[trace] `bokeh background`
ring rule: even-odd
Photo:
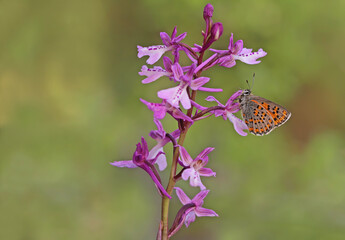
[[[185,43],[201,43],[200,31],[204,28],[202,13],[206,1],[157,1],[151,0],[131,1],[117,0],[23,1],[0,1],[0,239],[84,239],[154,239],[160,217],[160,200],[153,184],[145,173],[137,169],[119,169],[109,165],[109,161],[130,159],[138,141],[156,127],[152,121],[152,113],[139,101],[140,97],[153,102],[158,101],[156,91],[172,86],[170,82],[162,79],[149,85],[142,85],[138,72],[146,59],[137,59],[136,45],[162,44],[158,32],[165,31],[170,34],[176,24],[179,33],[188,32]],[[338,0],[328,1],[297,0],[235,1],[210,1],[215,6],[214,20],[224,24],[224,35],[214,46],[225,50],[231,31],[236,40],[243,39],[246,47],[257,49],[262,48],[269,53],[258,66],[239,63],[232,69],[216,67],[204,74],[213,80],[207,86],[224,88],[224,92],[213,94],[223,102],[239,88],[246,88],[245,80],[256,74],[254,93],[284,105],[293,113],[287,124],[265,137],[238,136],[230,123],[221,119],[209,118],[195,124],[188,134],[185,145],[192,156],[196,156],[205,146],[217,147],[210,157],[209,167],[217,172],[217,177],[204,179],[204,183],[211,191],[205,201],[204,207],[215,209],[220,218],[200,218],[187,229],[183,227],[175,239],[213,239],[236,240],[259,239],[345,239],[345,80],[345,46],[345,1]],[[168,131],[176,129],[176,123],[167,117],[162,123]],[[179,181],[179,185],[192,197],[199,191]],[[175,195],[171,207],[171,218],[181,205]],[[209,94],[202,93],[197,96],[200,104],[208,105],[203,99]],[[167,171],[161,175],[166,185]],[[151,138],[148,145],[153,146]]]

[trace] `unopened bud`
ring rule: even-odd
[[[218,22],[216,23],[214,23],[211,30],[211,37],[213,40],[214,41],[218,40],[221,36],[223,32],[223,28],[222,23]]]
[[[204,20],[205,20],[212,17],[214,9],[212,5],[211,4],[207,4],[204,8],[203,15]]]

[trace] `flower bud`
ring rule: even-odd
[[[212,5],[211,4],[207,4],[204,8],[203,15],[204,20],[206,21],[207,19],[212,17],[214,9]]]
[[[214,40],[212,41],[217,41],[221,36],[223,32],[223,28],[222,23],[218,22],[216,23],[214,23],[211,30],[211,38]]]

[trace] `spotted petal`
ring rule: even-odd
[[[243,49],[240,54],[236,55],[234,55],[234,57],[237,61],[237,59],[245,63],[250,64],[257,64],[262,62],[256,59],[263,57],[267,55],[267,53],[260,48],[258,51],[259,52],[253,52],[250,50],[243,48]]]
[[[164,45],[155,45],[157,46],[153,46],[147,47],[137,46],[138,52],[138,58],[148,55],[149,57],[146,62],[148,63],[146,64],[153,64],[158,61],[165,52],[171,50],[171,47],[168,47]]]
[[[143,76],[147,76],[148,77],[141,81],[143,82],[141,83],[145,84],[150,83],[157,80],[158,79],[163,76],[168,76],[169,74],[167,71],[162,68],[158,66],[152,67],[154,68],[149,68],[145,65],[143,65],[140,72],[139,71],[139,75]]]

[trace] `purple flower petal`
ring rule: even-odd
[[[208,195],[209,191],[210,190],[203,190],[199,192],[192,200],[192,201],[196,206],[200,206],[203,205],[203,199]]]
[[[194,213],[195,211],[196,216],[201,217],[213,217],[217,216],[218,218],[218,214],[214,211],[213,210],[200,207],[196,207],[198,208],[195,208]]]
[[[141,81],[143,82],[141,83],[145,84],[150,83],[157,80],[158,79],[163,76],[168,76],[169,74],[167,71],[158,66],[154,66],[156,67],[150,69],[145,65],[143,65],[141,69],[141,72],[139,72],[139,75],[143,76],[147,76],[148,77]]]
[[[153,46],[147,47],[137,46],[138,51],[138,55],[136,55],[140,58],[147,55],[149,56],[148,60],[146,61],[148,65],[149,64],[153,64],[158,61],[165,52],[170,50],[173,48],[163,45],[155,45],[157,46]]]
[[[157,93],[158,97],[162,99],[166,99],[171,105],[175,107],[179,107],[179,101],[173,101],[176,95],[176,93],[179,89],[179,86],[175,87],[162,90]],[[178,98],[177,100],[179,100]]]
[[[214,54],[206,60],[197,67],[194,71],[194,73],[197,73],[198,72],[207,64],[217,56],[217,54]]]
[[[210,78],[206,77],[200,77],[195,79],[194,79],[190,85],[191,89],[193,90],[197,90],[202,86],[208,82],[209,82]]]
[[[193,169],[195,168],[191,168],[190,175],[190,185],[194,187],[195,187],[199,186],[201,190],[205,190],[207,188],[202,184],[199,173],[198,172]]]
[[[215,149],[216,148],[209,147],[207,148],[206,148],[201,152],[199,154],[196,158],[197,159],[204,159],[209,153]]]
[[[161,154],[157,157],[157,158],[155,162],[158,166],[159,170],[162,171],[167,167],[167,163],[165,154]],[[150,150],[148,157],[148,159],[151,159],[157,156],[158,154],[158,153],[162,152],[164,153],[163,146],[161,146],[158,144]]]
[[[234,45],[232,49],[232,54],[236,54],[235,55],[241,52],[243,48],[243,42],[242,40],[238,40]]]
[[[139,166],[148,173],[154,182],[156,186],[159,191],[170,199],[171,199],[171,196],[167,193],[165,189],[160,182],[154,173],[151,168],[150,168],[146,165],[141,165],[143,166]]]
[[[234,127],[234,128],[238,134],[242,136],[246,136],[248,134],[242,130],[248,130],[248,126],[244,123],[244,121],[236,117],[231,113],[228,113],[227,116],[229,120],[233,123]]]
[[[178,129],[174,131],[170,134],[174,137],[173,138],[177,139],[180,135],[180,130]]]
[[[187,32],[180,34],[178,37],[174,38],[174,42],[179,42],[185,38],[187,34]]]
[[[184,75],[183,70],[179,63],[176,63],[172,65],[171,68],[172,71],[174,75],[174,77],[176,80],[180,80],[180,79],[183,75],[183,73]]]
[[[194,204],[188,204],[186,205],[185,205],[179,210],[171,227],[169,230],[168,236],[169,238],[175,234],[183,225],[183,224],[185,221],[186,216],[192,211],[194,211]]]
[[[180,152],[180,156],[182,161],[184,164],[184,165],[189,166],[193,161],[192,157],[189,154],[186,149],[182,146],[179,147]]]
[[[175,118],[177,119],[181,119],[186,121],[193,122],[193,120],[181,111],[179,109],[175,108],[173,109],[175,110],[171,111],[171,115]]]
[[[216,172],[213,172],[212,169],[208,168],[202,168],[198,171],[201,177],[202,176],[208,177],[212,176],[216,176]]]
[[[185,205],[191,203],[192,201],[184,192],[181,188],[177,187],[174,188],[179,199],[182,204]]]
[[[242,93],[243,91],[241,90],[239,90],[233,94],[229,99],[226,104],[226,106],[228,106],[233,103],[233,101],[239,97]]]
[[[188,180],[188,179],[194,171],[192,168],[187,168],[189,169],[185,169],[182,173],[182,179],[186,181]]]
[[[199,87],[198,90],[200,91],[215,92],[222,92],[223,90],[224,89],[213,88]]]
[[[186,215],[185,220],[185,226],[188,227],[189,227],[190,223],[194,222],[196,218],[195,213],[194,211],[191,211]]]
[[[231,51],[233,47],[233,34],[232,32],[229,40],[228,50],[230,50]]]
[[[236,63],[235,59],[233,55],[229,55],[225,56],[219,59],[218,62],[219,65],[222,66],[229,68],[230,68],[236,65]]]
[[[165,135],[165,130],[164,132],[163,126],[159,120],[155,119],[154,118],[154,122],[156,125],[159,133],[162,135]],[[165,136],[161,136],[163,137]]]
[[[189,109],[191,108],[191,104],[190,99],[186,90],[186,86],[182,91],[180,97],[180,101],[182,105],[184,108],[185,109]]]
[[[170,37],[166,32],[162,32],[161,31],[160,36],[164,45],[169,46],[171,41]]]
[[[217,105],[224,107],[224,105],[223,105],[213,96],[209,96],[204,100],[209,101],[215,101],[219,104]]]
[[[202,111],[207,109],[207,107],[202,106],[197,103],[196,102],[191,100],[192,105],[197,108],[197,109]]]
[[[130,161],[116,161],[109,163],[112,165],[118,167],[134,168],[139,167],[135,164],[134,164],[132,160],[128,160]]]
[[[238,55],[234,55],[234,57],[237,61],[237,59],[245,63],[250,64],[257,64],[261,62],[256,59],[263,57],[267,55],[267,53],[261,49],[259,49],[258,52],[251,52],[251,51],[248,53],[242,53],[243,51]]]
[[[177,33],[177,26],[175,26],[173,30],[171,35],[171,39],[174,39]]]
[[[163,56],[163,63],[166,71],[172,72],[172,68],[171,70],[172,65],[172,61],[169,57]]]

